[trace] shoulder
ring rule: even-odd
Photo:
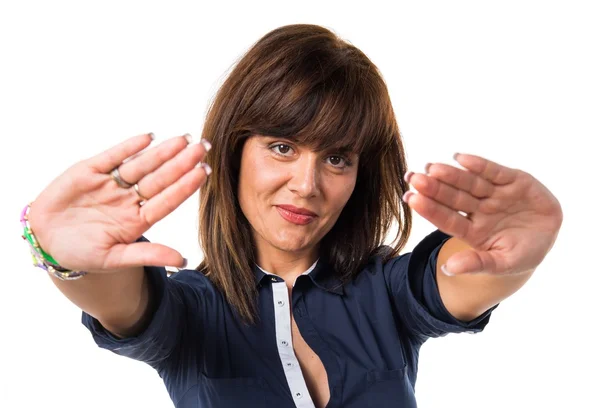
[[[200,271],[192,269],[185,269],[172,273],[167,279],[169,286],[175,288],[185,296],[201,297],[205,300],[212,300],[214,301],[223,299],[220,292],[210,279]]]
[[[451,237],[437,229],[419,241],[412,251],[391,257],[388,255],[392,249],[388,247],[381,247],[377,254],[370,257],[361,272],[357,275],[357,279],[381,279],[388,287],[394,291],[398,291],[404,285],[415,280],[419,281],[428,265],[435,261],[440,246]]]
[[[349,287],[360,288],[364,290],[367,286],[372,290],[380,290],[385,288],[389,289],[392,286],[390,281],[398,280],[404,275],[408,268],[410,254],[407,253],[396,256],[390,257],[383,254],[370,256],[367,261],[351,281]]]
[[[384,254],[380,255],[372,255],[367,261],[367,262],[360,272],[359,275],[379,276],[385,278],[391,273],[398,273],[407,270],[411,253],[404,253],[402,254],[390,257]]]
[[[197,270],[189,269],[183,269],[176,272],[169,273],[169,279],[180,284],[189,286],[193,287],[202,288],[212,285],[211,281],[201,272]]]
[[[437,256],[438,251],[441,247],[451,236],[439,230],[435,230],[426,236],[418,242],[412,251],[404,253],[400,255],[392,257],[384,261],[384,256],[374,256],[369,261],[384,274],[394,274],[411,271],[419,271],[423,270],[427,263]]]

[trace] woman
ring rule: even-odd
[[[465,170],[439,163],[428,164],[425,173],[407,172],[403,145],[384,81],[365,54],[320,26],[295,25],[278,28],[260,39],[237,64],[219,91],[207,117],[201,143],[192,143],[189,137],[176,137],[148,150],[152,134],[136,136],[96,156],[77,163],[50,184],[25,211],[26,236],[41,267],[47,268],[60,291],[83,310],[83,321],[100,347],[148,363],[159,372],[176,407],[361,407],[416,406],[414,391],[419,348],[427,339],[453,332],[480,332],[488,322],[493,308],[525,283],[553,245],[563,219],[557,199],[531,175],[473,155],[458,154],[454,157]],[[206,259],[195,269],[185,269],[187,261],[174,249],[148,241],[141,235],[200,188],[200,242]],[[399,255],[411,230],[411,207],[439,228],[419,243],[412,253]],[[391,247],[382,244],[394,222],[399,226]],[[175,266],[182,269],[168,279],[164,266]],[[408,191],[411,183],[419,194]]]

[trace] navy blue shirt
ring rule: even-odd
[[[362,408],[369,407],[416,407],[415,388],[419,349],[428,338],[463,332],[479,332],[485,327],[495,306],[471,322],[458,321],[446,310],[440,297],[435,277],[437,255],[442,244],[450,237],[437,229],[420,242],[411,253],[405,253],[385,263],[375,256],[353,281],[344,285],[331,273],[324,261],[319,260],[309,274],[299,276],[292,290],[291,310],[302,337],[322,361],[327,373],[331,399],[326,407]],[[145,267],[150,283],[157,297],[158,306],[147,328],[137,337],[119,339],[104,329],[98,321],[84,312],[81,321],[91,332],[98,346],[146,363],[155,368],[163,380],[174,405],[179,408],[214,407],[267,407],[288,408],[312,406],[312,401],[293,373],[300,373],[289,339],[276,323],[277,305],[290,312],[285,300],[277,300],[274,288],[282,279],[255,267],[259,316],[256,325],[245,325],[208,278],[196,270],[184,270],[168,277],[164,268]]]

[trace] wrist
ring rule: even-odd
[[[35,234],[30,222],[32,203],[30,203],[22,210],[20,219],[23,229],[23,233],[22,237],[28,244],[31,253],[34,266],[39,267],[61,280],[74,280],[82,277],[88,272],[82,271],[74,271],[63,267],[47,252],[43,249],[36,235]]]

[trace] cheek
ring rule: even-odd
[[[344,191],[344,205],[341,207],[343,207],[346,205],[350,198],[352,194],[354,189],[354,185],[351,185],[350,187],[345,190]]]
[[[276,191],[284,183],[283,179],[285,179],[281,166],[279,166],[271,160],[264,159],[262,160],[258,160],[255,164],[256,168],[254,174],[255,178],[254,182],[260,192],[269,192]]]
[[[356,182],[356,178],[351,177],[345,180],[336,180],[328,183],[331,188],[329,190],[329,197],[331,198],[331,202],[332,206],[337,213],[341,212],[347,203],[351,196],[354,190]]]
[[[238,189],[240,202],[244,203],[246,207],[257,207],[261,203],[256,199],[268,200],[269,196],[278,190],[282,183],[282,177],[281,170],[262,157],[258,156],[244,161],[240,176],[240,184]]]

